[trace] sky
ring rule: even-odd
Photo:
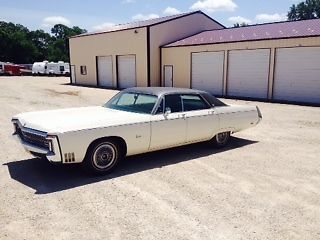
[[[192,11],[201,10],[219,22],[227,27],[231,27],[235,22],[253,24],[260,23],[281,21],[286,20],[286,15],[291,5],[300,2],[299,0],[199,0],[115,0],[111,1],[105,0],[92,0],[86,1],[82,0],[61,0],[45,1],[35,0],[31,1],[19,0],[0,0],[0,21],[4,21],[22,24],[32,30],[38,29],[42,29],[48,32],[54,24],[61,23],[70,26],[77,26],[92,31],[107,29],[117,24],[143,20]]]

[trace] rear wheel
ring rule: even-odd
[[[122,151],[118,143],[111,139],[105,139],[97,142],[91,145],[88,150],[86,158],[84,162],[86,167],[91,173],[99,175],[103,175],[112,172],[123,157]]]
[[[223,133],[218,133],[218,134],[214,136],[212,140],[216,147],[221,148],[225,146],[226,146],[230,139],[230,132],[221,132]]]

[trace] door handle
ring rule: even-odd
[[[212,115],[216,112],[214,110],[209,110],[208,114]]]

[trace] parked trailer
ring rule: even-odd
[[[52,62],[45,61],[41,62],[35,62],[32,67],[32,74],[35,75],[42,75],[59,76],[63,75],[68,76],[70,75],[70,68],[69,63],[66,63],[62,61],[56,62]]]
[[[35,62],[32,67],[32,75],[47,75],[48,73],[48,61],[44,61],[42,62]]]
[[[62,61],[57,62],[59,63],[52,62],[48,63],[48,74],[51,75],[59,76],[62,75],[68,75],[70,74],[70,70],[69,63],[65,63]]]
[[[22,75],[22,71],[20,70],[25,69],[24,67],[17,64],[9,63],[5,63],[4,66],[4,75],[14,76],[18,76]]]

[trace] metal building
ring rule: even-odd
[[[71,80],[73,84],[77,84],[115,88],[125,88],[135,86],[159,86],[161,78],[161,51],[160,46],[200,32],[204,30],[225,28],[223,26],[200,11],[132,23],[117,25],[108,30],[84,34],[73,37],[69,39],[70,52]]]
[[[291,22],[285,22],[255,25],[246,27],[206,31],[197,34],[166,45],[162,47],[162,86],[168,86],[194,88],[206,90],[217,96],[225,96],[243,98],[265,99],[281,101],[312,103],[320,104],[320,19]]]

